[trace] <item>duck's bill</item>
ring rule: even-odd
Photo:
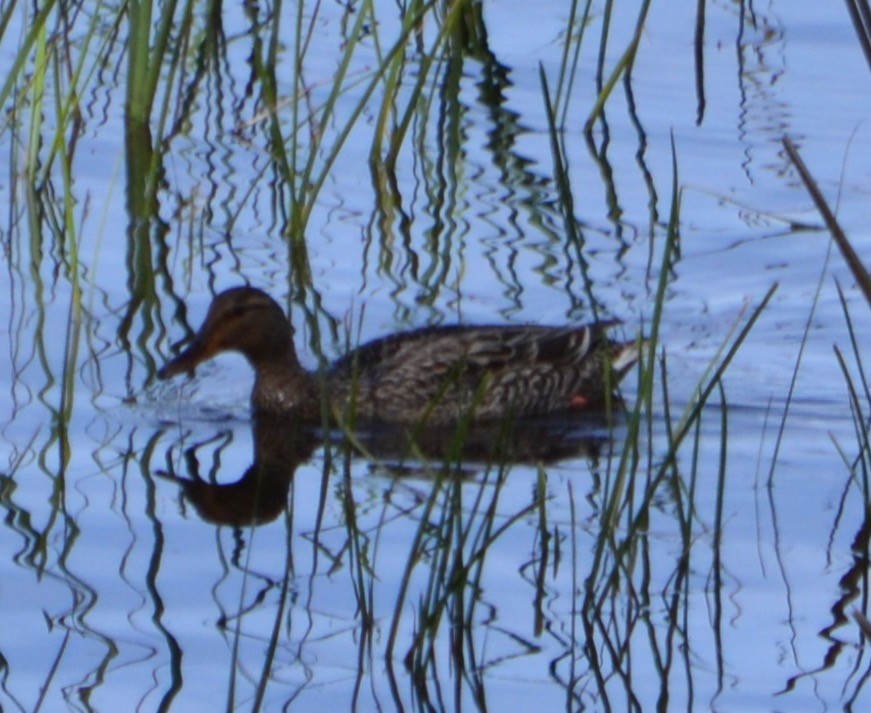
[[[185,373],[189,376],[193,376],[197,365],[209,356],[208,355],[201,341],[195,340],[192,344],[160,369],[157,374],[158,378],[163,380],[171,378],[181,373]]]

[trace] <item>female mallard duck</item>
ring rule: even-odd
[[[320,422],[322,395],[340,420],[377,420],[396,423],[452,424],[469,414],[477,421],[533,417],[604,406],[613,389],[638,358],[637,342],[615,343],[606,338],[602,324],[575,327],[521,326],[453,326],[431,327],[399,333],[364,344],[336,361],[322,376],[305,370],[299,363],[293,344],[293,331],[281,307],[264,292],[247,286],[224,291],[213,300],[204,323],[189,346],[157,374],[163,380],[184,371],[192,373],[198,364],[225,350],[243,353],[256,372],[251,404],[256,412],[286,415],[305,421]]]

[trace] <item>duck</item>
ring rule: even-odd
[[[294,331],[281,306],[264,291],[247,285],[223,291],[213,299],[202,325],[185,348],[157,372],[160,379],[169,379],[183,373],[193,375],[197,366],[224,351],[243,354],[256,373],[250,402],[254,414],[291,417],[297,422],[324,423],[324,407],[331,422],[347,423],[374,422],[447,426],[461,422],[482,423],[497,422],[508,417],[522,419],[603,409],[610,405],[618,383],[638,360],[641,340],[611,341],[605,333],[612,322],[576,326],[510,325],[447,325],[418,328],[378,338],[353,349],[320,372],[307,370],[300,363],[293,343]]]

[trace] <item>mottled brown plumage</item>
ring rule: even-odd
[[[245,287],[227,290],[215,298],[204,322],[190,346],[158,372],[161,379],[186,371],[192,372],[196,365],[222,351],[238,351],[248,359],[256,373],[251,405],[259,413],[284,414],[319,423],[323,392],[335,418],[345,421],[377,420],[396,423],[452,424],[470,413],[475,421],[492,421],[511,416],[519,418],[540,416],[579,409],[602,408],[618,382],[637,360],[637,343],[615,343],[605,337],[603,326],[553,327],[531,325],[430,327],[396,334],[364,344],[336,361],[326,373],[325,381],[302,368],[294,351],[292,329],[279,305],[261,290]]]

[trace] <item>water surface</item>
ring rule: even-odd
[[[192,51],[180,75],[160,75],[172,99],[165,124],[156,108],[150,124],[162,167],[154,205],[140,205],[144,189],[130,163],[141,151],[125,123],[127,20],[97,29],[86,46],[88,16],[76,14],[67,41],[87,69],[77,106],[82,122],[64,130],[72,187],[64,189],[62,158],[50,148],[59,120],[51,101],[40,110],[25,79],[12,102],[24,116],[44,116],[40,143],[9,118],[0,137],[10,168],[2,187],[5,286],[0,293],[0,390],[0,492],[4,526],[0,528],[0,705],[6,710],[289,708],[562,709],[826,709],[866,706],[867,653],[851,611],[867,611],[867,517],[857,437],[847,388],[832,347],[838,344],[856,374],[838,283],[861,336],[868,311],[790,166],[780,137],[796,141],[860,254],[867,252],[868,71],[845,8],[807,3],[707,3],[703,44],[703,94],[698,91],[694,7],[653,3],[627,90],[621,79],[589,139],[582,130],[596,95],[602,8],[593,8],[561,134],[580,240],[568,238],[539,72],[557,87],[568,4],[486,3],[477,27],[487,33],[434,66],[391,174],[372,169],[368,158],[381,111],[376,90],[326,174],[301,240],[289,219],[292,187],[278,166],[256,62],[279,21],[276,91],[285,100],[293,94],[295,5],[221,7],[224,44]],[[634,534],[613,588],[595,560],[626,428],[592,427],[570,458],[505,466],[468,462],[446,479],[440,464],[277,436],[277,456],[247,413],[251,374],[241,357],[224,355],[198,370],[195,379],[158,383],[154,371],[201,321],[215,292],[250,281],[289,307],[301,358],[308,367],[341,354],[347,343],[437,322],[567,323],[614,316],[628,337],[650,324],[672,196],[672,140],[681,196],[678,252],[670,270],[661,333],[672,423],[693,399],[718,351],[775,282],[778,290],[723,378],[724,407],[717,391],[641,524],[624,514],[615,525],[616,540]],[[356,15],[326,4],[318,9],[304,71],[307,94],[296,120],[289,101],[276,114],[286,136],[300,122],[300,162],[320,132],[316,163],[325,161],[400,25],[392,5],[361,40],[333,118],[322,127],[308,117],[325,105]],[[654,472],[667,450],[666,404],[658,383],[650,429],[639,440],[646,473]],[[633,36],[638,7],[617,2],[603,61],[607,79]],[[274,509],[245,525],[246,474],[267,461]],[[411,42],[391,131],[424,67]],[[24,31],[22,7],[3,37],[12,49]],[[46,82],[68,92],[71,76],[58,70]],[[206,38],[215,27],[196,10],[192,20]],[[420,41],[433,42],[436,24],[428,19]]]

